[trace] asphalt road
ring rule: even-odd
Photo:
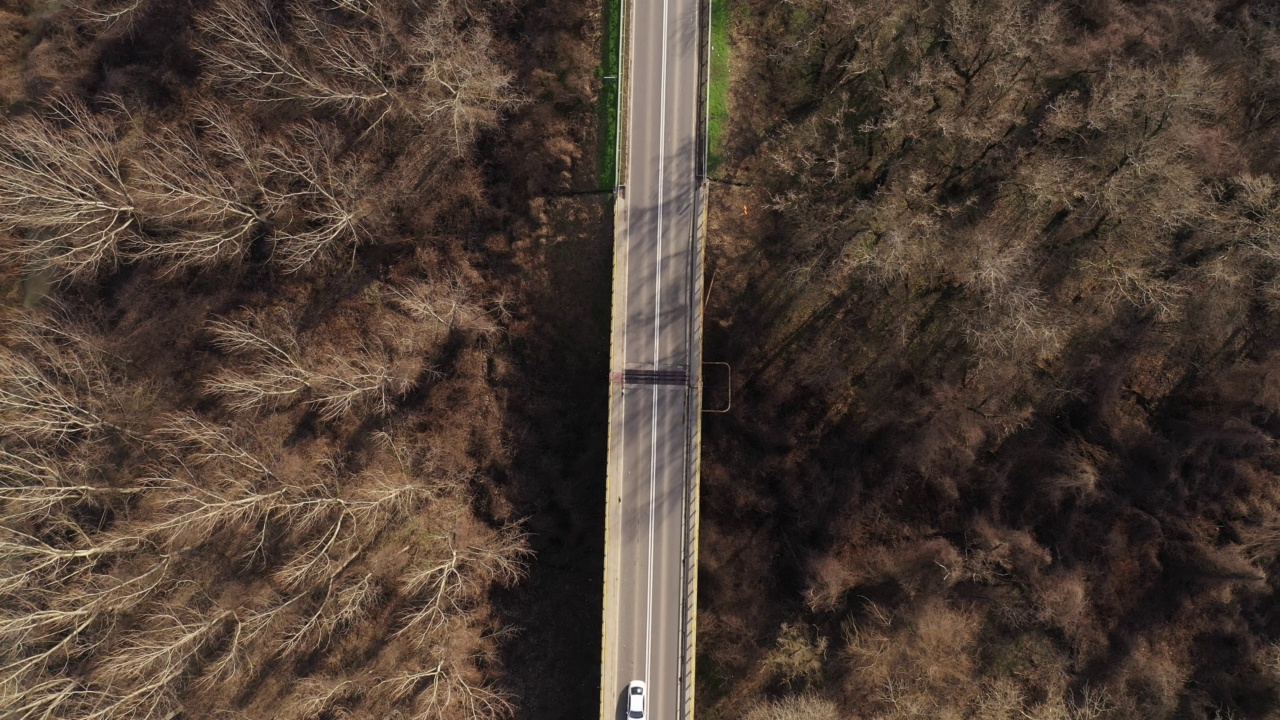
[[[615,276],[615,338],[610,463],[613,492],[609,544],[617,553],[605,570],[617,572],[606,601],[606,654],[603,696],[617,700],[616,712],[621,715],[621,698],[630,680],[641,679],[649,684],[649,720],[681,720],[686,574],[685,559],[690,540],[686,507],[692,465],[690,426],[696,416],[694,387],[699,376],[693,323],[702,321],[693,308],[694,284],[699,278],[694,240],[697,135],[699,41],[697,0],[632,0],[628,154],[625,201]],[[614,623],[612,641],[608,636],[611,615]]]

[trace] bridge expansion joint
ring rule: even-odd
[[[620,372],[611,373],[611,384],[625,386],[684,385],[690,385],[690,377],[687,368],[678,367],[664,369],[660,368],[650,369],[626,369]]]

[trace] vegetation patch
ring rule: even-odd
[[[699,717],[821,718],[822,710],[793,711],[809,695],[835,702],[841,717],[876,720],[936,717],[1011,719],[1268,718],[1280,711],[1276,596],[1280,557],[1280,497],[1276,493],[1274,396],[1262,393],[1280,366],[1280,169],[1267,145],[1280,136],[1280,37],[1274,12],[1214,0],[1057,6],[1020,0],[872,3],[849,0],[734,0],[733,81],[733,137],[712,133],[726,147],[710,206],[708,260],[717,280],[707,306],[706,354],[734,366],[734,411],[704,418],[699,583],[699,653],[718,659],[724,692],[699,694]]]
[[[597,19],[598,9],[514,3],[262,3],[246,0],[177,3],[104,0],[49,4],[38,22],[24,22],[0,2],[0,329],[0,715],[85,720],[173,717],[371,717],[461,720],[588,715],[597,702],[599,624],[581,620],[599,609],[601,523],[591,478],[603,478],[605,398],[524,368],[568,368],[586,384],[605,374],[576,369],[607,357],[608,313],[597,300],[593,348],[551,344],[562,306],[543,300],[566,262],[543,256],[543,227],[563,217],[582,233],[557,232],[555,238],[602,237],[605,198],[568,196],[577,167],[593,175],[596,42],[579,31]],[[609,241],[601,240],[573,292],[607,297]],[[527,593],[516,582],[532,569],[533,534],[548,556]],[[596,432],[561,432],[560,417],[595,419]],[[526,660],[523,648],[566,658],[553,664]],[[582,628],[542,621],[547,615],[573,618]],[[534,628],[517,642],[509,626]]]
[[[618,161],[618,126],[620,97],[619,90],[620,50],[623,0],[604,0],[603,5],[603,19],[604,31],[602,36],[601,59],[599,74],[602,81],[599,104],[601,134],[600,139],[599,186],[601,190],[612,190],[617,183]]]
[[[720,168],[723,136],[728,119],[728,91],[730,75],[730,51],[729,34],[730,12],[729,0],[712,0],[711,5],[710,50],[708,104],[708,174],[714,173]]]

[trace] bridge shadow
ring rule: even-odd
[[[521,290],[527,325],[513,329],[509,346],[520,373],[506,385],[503,437],[510,438],[513,455],[504,468],[483,468],[500,488],[509,518],[524,518],[534,556],[527,577],[515,586],[492,594],[500,621],[517,629],[518,639],[501,644],[502,685],[517,697],[517,718],[536,720],[580,720],[600,715],[601,598],[603,589],[604,511],[607,442],[609,345],[613,237],[608,202],[588,200],[572,230],[542,252]]]
[[[527,301],[527,326],[512,334],[512,351],[525,376],[506,389],[509,393],[503,436],[513,438],[514,455],[506,468],[487,468],[510,506],[502,511],[506,516],[526,518],[534,556],[527,579],[512,588],[496,591],[492,596],[502,623],[516,627],[521,639],[501,645],[503,684],[519,699],[518,717],[540,720],[583,720],[599,714],[606,472],[613,232],[605,207],[603,216],[579,223],[581,231],[552,243],[535,269],[543,274],[521,286]],[[670,184],[662,223],[676,219],[693,231],[692,197],[675,196],[677,187],[693,188],[697,143],[691,138],[676,149],[688,157],[686,182]],[[647,492],[628,506],[647,518],[650,511],[678,518],[685,499],[680,482],[650,500]],[[658,207],[641,203],[629,210],[636,227],[657,234]],[[690,267],[689,245],[663,247],[663,261]],[[678,321],[690,308],[669,305],[661,309],[663,323]],[[624,519],[620,534],[625,542],[636,542],[637,525]],[[618,688],[617,717],[625,717],[625,688]]]

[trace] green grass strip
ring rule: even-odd
[[[712,0],[710,22],[711,47],[709,71],[708,124],[708,174],[712,176],[719,168],[722,160],[723,136],[728,121],[729,55],[730,0]]]
[[[617,170],[619,84],[619,50],[621,31],[622,0],[603,0],[603,30],[601,63],[597,73],[603,79],[599,102],[600,124],[601,132],[600,137],[599,188],[606,191],[614,189]]]

